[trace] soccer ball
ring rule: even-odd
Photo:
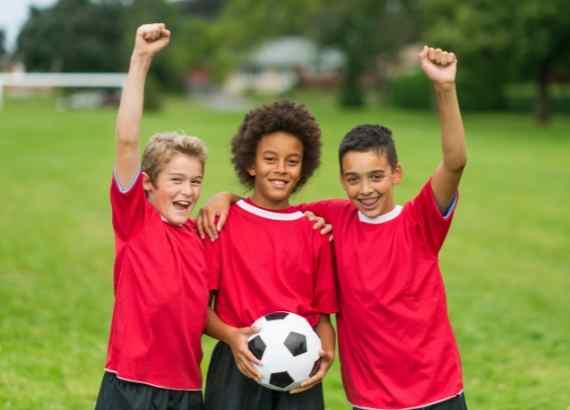
[[[261,361],[262,366],[255,366],[262,377],[258,383],[268,388],[279,391],[289,391],[298,386],[318,370],[320,362],[321,340],[306,319],[293,313],[285,312],[275,312],[259,318],[251,325],[260,331],[248,339],[248,345],[250,350],[257,359]]]

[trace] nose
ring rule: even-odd
[[[286,171],[286,161],[284,160],[282,161],[278,161],[276,165],[276,172],[281,173],[285,173]]]
[[[371,185],[365,177],[362,181],[361,186],[361,192],[363,195],[367,195],[371,193],[372,193],[372,187]]]
[[[187,196],[191,196],[192,192],[192,185],[190,181],[189,181],[183,184],[181,189],[183,194]]]

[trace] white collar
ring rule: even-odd
[[[300,219],[304,217],[304,215],[301,211],[287,212],[288,213],[273,212],[268,210],[262,209],[243,200],[240,200],[235,204],[245,211],[266,219],[281,221],[291,221]]]
[[[396,205],[393,210],[387,213],[378,216],[373,218],[370,218],[360,211],[358,211],[358,215],[360,222],[371,224],[379,224],[387,222],[394,219],[399,216],[402,210],[402,206]]]

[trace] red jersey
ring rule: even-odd
[[[121,379],[150,385],[161,388],[179,390],[201,390],[200,362],[202,357],[201,336],[206,326],[208,297],[207,273],[203,246],[191,221],[179,226],[169,224],[147,200],[143,188],[140,174],[133,186],[126,192],[122,192],[114,179],[111,186],[111,201],[115,239],[114,290],[115,301],[109,341],[106,370],[115,373]]]
[[[218,239],[205,247],[210,270],[210,288],[216,290],[215,311],[222,321],[234,327],[250,326],[260,316],[277,311],[288,311],[304,316],[314,327],[318,322],[320,314],[335,313],[337,309],[335,281],[330,243],[327,238],[313,229],[312,225],[296,207],[277,211],[262,209],[247,200],[241,200],[232,206],[226,223]]]
[[[456,201],[444,217],[438,209],[429,181],[412,201],[376,218],[368,218],[347,200],[333,200],[316,202],[304,206],[333,224],[339,288],[338,339],[343,381],[348,399],[353,406],[367,409],[398,410],[422,407],[449,399],[461,393],[463,389],[460,356],[448,317],[445,291],[438,260],[438,254],[449,229]]]

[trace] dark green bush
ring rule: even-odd
[[[388,83],[387,92],[387,100],[393,105],[400,108],[415,109],[429,109],[432,105],[432,88],[430,82],[423,73],[422,71],[415,71],[415,72],[399,76]]]

